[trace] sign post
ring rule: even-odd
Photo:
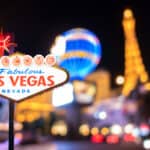
[[[14,150],[14,107],[15,103],[12,101],[10,101],[9,104],[9,150]]]
[[[14,150],[14,112],[15,102],[19,102],[29,97],[44,91],[61,85],[68,81],[68,74],[64,69],[54,66],[55,62],[56,64],[56,57],[50,54],[45,57],[41,55],[37,55],[33,58],[29,55],[22,55],[24,56],[16,55],[11,57],[7,56],[2,56],[0,59],[0,95],[6,97],[9,101],[10,99],[9,106],[9,150]]]

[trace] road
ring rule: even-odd
[[[32,145],[18,146],[15,147],[15,150],[145,150],[141,147],[143,146],[140,146],[132,144],[117,144],[119,145],[111,144],[112,145],[104,144],[95,144],[88,142],[54,142],[52,143],[40,144],[36,145]],[[0,150],[8,150],[7,144],[0,144]]]
[[[140,146],[139,146],[131,144],[120,144],[116,145],[112,144],[114,145],[102,144],[93,144],[89,142],[56,142],[49,144],[50,143],[38,145],[30,145],[26,146],[16,147],[15,150],[35,150],[33,149],[38,150],[145,150]]]

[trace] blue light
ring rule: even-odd
[[[63,33],[62,35],[65,39],[66,42],[65,53],[61,58],[60,56],[59,65],[59,66],[65,69],[69,72],[70,78],[70,80],[79,79],[83,79],[90,73],[95,70],[96,66],[99,64],[101,57],[101,45],[99,40],[94,33],[86,29],[78,28],[76,28]]]

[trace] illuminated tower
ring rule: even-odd
[[[148,74],[146,71],[143,63],[141,54],[138,42],[136,35],[135,28],[136,22],[132,12],[130,9],[128,9],[124,11],[123,18],[123,25],[125,40],[125,83],[123,87],[123,92],[122,90],[123,95],[128,96],[133,89],[134,89],[136,85],[138,80],[142,83],[143,83],[147,82],[148,78]]]

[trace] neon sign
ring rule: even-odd
[[[35,94],[54,87],[64,83],[68,80],[68,75],[65,70],[62,69],[57,67],[53,67],[56,61],[55,56],[54,56],[50,54],[45,57],[41,55],[37,55],[33,57],[29,55],[20,56],[18,55],[10,57],[8,56],[2,56],[0,59],[0,93],[1,95],[17,102]]]
[[[10,52],[9,48],[12,46],[16,46],[16,44],[11,42],[11,36],[9,35],[4,35],[1,31],[0,36],[0,56],[3,56],[4,55],[4,51],[7,51],[9,53]]]

